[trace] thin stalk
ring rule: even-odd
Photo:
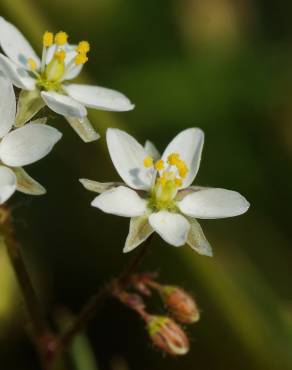
[[[26,267],[20,248],[19,244],[15,237],[13,227],[11,212],[7,207],[1,206],[0,211],[0,230],[4,240],[10,260],[12,265],[22,294],[33,329],[34,337],[39,338],[47,332],[47,327],[41,311],[38,299],[29,274]]]
[[[36,350],[37,350],[43,370],[50,370],[52,362],[51,362],[49,345],[54,342],[51,338],[52,335],[49,330],[40,307],[39,301],[22,255],[20,245],[15,236],[11,212],[7,206],[2,205],[0,208],[0,232],[3,238],[11,264],[14,270],[21,292],[32,328],[32,332]]]
[[[79,333],[85,326],[94,316],[97,310],[101,307],[105,300],[112,296],[113,289],[117,287],[120,289],[125,289],[128,285],[130,281],[131,276],[136,270],[140,264],[146,253],[153,237],[149,237],[143,244],[140,248],[139,252],[133,259],[127,267],[121,274],[117,279],[115,279],[110,283],[101,288],[89,301],[83,308],[78,316],[71,326],[61,337],[59,341],[59,349],[61,350],[68,346],[71,342],[75,335]]]

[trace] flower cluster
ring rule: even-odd
[[[238,192],[217,188],[209,188],[192,185],[199,168],[204,140],[204,133],[199,128],[191,128],[183,131],[174,138],[161,156],[153,144],[148,140],[143,148],[133,137],[117,129],[108,129],[107,134],[108,149],[113,163],[124,183],[100,183],[84,179],[80,180],[87,189],[102,193],[93,200],[92,205],[108,213],[131,218],[129,234],[125,243],[124,252],[129,252],[142,243],[155,231],[168,243],[175,246],[181,246],[187,243],[200,254],[211,256],[212,251],[197,220],[195,219],[221,218],[239,215],[247,211],[249,204]],[[87,107],[115,111],[126,111],[134,108],[133,104],[121,93],[101,87],[67,83],[80,73],[84,64],[88,61],[90,46],[87,41],[81,41],[76,45],[68,44],[68,34],[62,31],[55,34],[47,31],[43,36],[43,48],[41,60],[36,54],[26,39],[16,27],[0,16],[0,45],[5,54],[0,54],[0,70],[4,77],[0,81],[3,86],[1,90],[5,96],[1,106],[2,126],[1,133],[0,155],[2,163],[11,166],[18,167],[14,171],[6,167],[1,167],[2,201],[6,201],[16,188],[22,191],[35,194],[44,192],[43,188],[18,168],[39,159],[44,155],[41,149],[42,145],[51,147],[61,136],[57,131],[47,126],[37,126],[35,121],[27,123],[46,105],[55,112],[64,116],[85,142],[96,140],[98,136],[87,118]],[[23,141],[20,154],[23,159],[10,161],[4,153],[12,149],[11,138],[17,140],[20,135]],[[16,111],[12,83],[21,90]],[[46,140],[37,138],[37,134],[31,135],[32,130],[37,133],[46,131]],[[23,154],[24,148],[33,152],[32,158],[27,159]],[[31,146],[30,141],[35,140],[38,150]],[[14,150],[20,151],[20,145],[15,145]]]
[[[47,125],[42,109],[47,106],[52,111],[64,117],[84,142],[96,141],[99,137],[87,117],[87,108],[119,112],[132,110],[134,106],[126,96],[117,91],[98,86],[71,83],[79,74],[88,59],[91,48],[89,42],[83,40],[76,44],[70,44],[68,34],[63,31],[54,33],[47,31],[43,34],[41,59],[35,52],[21,32],[13,25],[0,16],[0,46],[3,52],[0,56],[0,204],[6,202],[16,190],[33,195],[40,195],[46,193],[44,187],[26,173],[23,167],[39,160],[46,156],[63,136],[57,129]],[[204,132],[198,128],[188,128],[179,133],[170,143],[161,156],[152,142],[148,141],[143,146],[127,133],[118,129],[109,128],[106,135],[107,145],[111,159],[122,181],[103,183],[86,179],[79,179],[85,188],[98,194],[91,204],[104,212],[130,218],[130,227],[123,251],[129,252],[135,249],[155,232],[168,244],[178,247],[187,244],[201,255],[212,256],[212,249],[205,236],[197,219],[211,219],[231,217],[245,213],[249,207],[248,201],[237,192],[219,188],[204,187],[193,184],[199,169],[204,141]],[[127,286],[116,283],[111,294],[138,313],[145,321],[150,338],[155,346],[172,355],[182,355],[188,352],[189,346],[188,338],[179,324],[189,324],[197,322],[200,316],[196,303],[190,295],[179,287],[159,284],[151,274],[130,276],[130,286],[136,293],[128,292]],[[154,289],[159,293],[168,312],[166,316],[149,314],[146,310],[145,297],[150,295]],[[14,88],[17,89],[18,100],[16,100]]]

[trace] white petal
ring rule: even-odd
[[[33,195],[42,195],[46,193],[46,192],[45,188],[30,176],[23,168],[19,167],[15,167],[14,169],[13,167],[13,171],[16,176],[17,180],[17,190],[23,193]]]
[[[16,109],[16,101],[14,92],[13,87],[10,81],[4,77],[0,76],[0,137],[4,136],[9,132],[13,125],[15,119]]]
[[[196,191],[202,190],[205,189],[209,189],[209,187],[195,186],[191,186],[180,190],[177,194],[175,198],[175,201],[178,202],[182,200],[188,195]]]
[[[2,17],[0,17],[0,45],[3,50],[8,57],[16,63],[25,67],[27,67],[27,59],[32,58],[36,62],[38,67],[40,66],[40,62],[39,58],[29,43],[22,34],[15,26],[8,22]]]
[[[126,253],[130,252],[142,243],[152,234],[154,230],[153,229],[150,225],[148,221],[148,217],[144,216],[141,216],[137,217],[131,218],[130,223],[129,233],[127,237],[123,252]]]
[[[73,65],[67,68],[62,78],[62,81],[65,81],[70,80],[75,78],[79,75],[83,68],[83,65],[77,65],[73,64]]]
[[[0,55],[0,71],[2,71],[5,76],[10,79],[13,84],[17,87],[21,89],[29,90],[33,90],[35,87],[35,79],[29,76],[28,72],[22,67],[17,64],[5,56],[1,54]]]
[[[98,196],[92,201],[91,205],[100,209],[104,212],[120,216],[129,217],[133,217],[140,216],[144,214],[146,210],[146,200],[142,199],[135,191],[126,187],[121,186],[116,188],[109,190],[103,193]]]
[[[66,85],[65,89],[69,96],[73,98],[86,106],[91,108],[104,110],[111,111],[127,111],[131,110],[135,107],[126,96],[114,90],[108,89],[103,87],[87,85],[76,84]]]
[[[149,169],[144,167],[143,162],[148,155],[144,148],[131,136],[125,132],[118,129],[108,129],[106,135],[109,152],[113,163],[117,171],[126,184],[135,189],[145,190],[149,190],[152,184],[153,177],[155,172],[153,168]]]
[[[84,142],[88,143],[89,142],[95,141],[100,138],[100,136],[94,129],[87,117],[77,118],[79,117],[66,117],[66,119],[71,126]]]
[[[63,95],[53,91],[48,92],[42,91],[41,95],[48,107],[55,112],[64,116],[73,117],[77,117],[81,118],[86,116],[87,114],[86,108],[81,104],[70,97],[65,95]]]
[[[81,183],[87,190],[98,193],[102,193],[113,188],[123,185],[123,183],[111,182],[103,183],[87,179],[79,179],[79,180]]]
[[[198,171],[200,163],[202,150],[204,141],[204,134],[202,130],[198,128],[189,128],[179,133],[170,143],[167,147],[163,154],[162,159],[167,161],[167,157],[172,153],[179,153],[181,158],[186,164],[189,170],[187,175],[183,182],[182,188],[189,186],[193,181]]]
[[[174,246],[181,246],[185,244],[187,240],[188,234],[190,229],[190,225],[186,218],[179,214],[167,212],[168,211],[161,211],[156,213],[151,214],[149,218],[149,223],[158,234],[168,243]]]
[[[189,219],[189,220],[191,227],[188,235],[187,244],[194,250],[199,254],[207,256],[212,257],[213,253],[212,254],[212,249],[204,234],[202,229],[200,225],[196,219],[192,218]]]
[[[34,162],[46,156],[51,150],[57,141],[59,141],[62,135],[59,131],[52,127],[42,124],[38,124],[30,123],[7,134],[0,143],[0,158],[7,166],[18,167],[23,166]]]
[[[246,212],[250,205],[246,199],[237,192],[229,190],[217,188],[206,188],[192,193],[188,195],[181,201],[176,203],[177,205],[183,213],[195,218],[208,219],[226,218],[240,215]]]
[[[148,154],[150,156],[156,161],[160,159],[161,158],[161,154],[160,153],[153,143],[151,141],[147,140],[144,146],[145,150]]]
[[[15,192],[16,188],[16,177],[12,170],[4,166],[0,166],[0,204],[2,204],[11,197],[11,195]]]

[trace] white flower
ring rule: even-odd
[[[66,84],[66,82],[78,76],[88,59],[87,54],[90,48],[89,43],[82,40],[77,46],[68,44],[68,37],[66,33],[61,31],[54,35],[50,32],[46,32],[43,36],[43,50],[41,61],[26,39],[15,26],[0,17],[0,45],[6,56],[0,53],[0,71],[10,79],[14,85],[22,90],[18,106],[18,112],[15,125],[20,126],[29,120],[45,105],[55,112],[64,116],[73,128],[85,142],[96,140],[100,137],[94,130],[87,117],[87,111],[86,107],[110,111],[127,111],[134,108],[129,99],[119,92],[98,86],[75,84]]]
[[[187,243],[200,254],[211,256],[212,250],[199,224],[196,219],[211,219],[237,216],[246,212],[250,206],[247,200],[237,192],[218,188],[207,188],[195,186],[191,186],[195,178],[199,168],[204,140],[204,133],[199,128],[189,128],[178,134],[167,147],[161,158],[158,151],[151,142],[146,142],[145,149],[131,136],[119,129],[107,129],[107,144],[111,158],[116,169],[124,183],[99,183],[91,180],[81,179],[81,183],[89,190],[102,193],[93,200],[92,205],[107,213],[127,217],[131,217],[129,234],[123,252],[131,251],[148,238],[155,231],[168,243],[174,246],[181,246]]]
[[[13,87],[10,81],[0,76],[0,204],[4,203],[16,190],[20,191],[27,194],[40,195],[45,193],[45,189],[36,181],[29,176],[21,167],[35,162],[47,155],[62,135],[59,131],[52,127],[42,124],[43,120],[36,120],[23,127],[12,130],[15,118],[16,108],[16,102]]]

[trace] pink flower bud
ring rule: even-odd
[[[190,324],[198,321],[200,317],[200,314],[197,306],[193,298],[186,292],[182,289],[178,287],[174,286],[163,286],[160,290],[161,295],[169,311],[175,318],[177,320],[182,323],[186,324]]]
[[[189,350],[189,342],[187,337],[185,333],[176,322],[167,317],[161,316],[150,316],[148,319],[147,327],[150,337],[152,340],[153,344],[163,350],[163,351],[175,356],[178,355],[182,355],[186,354]]]

